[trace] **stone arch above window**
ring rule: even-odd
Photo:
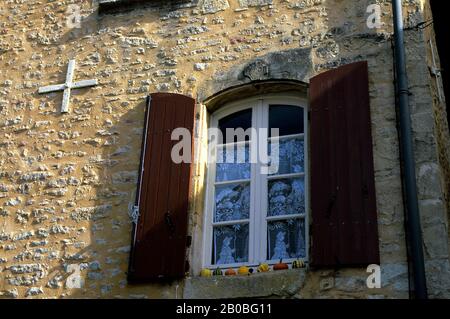
[[[269,53],[233,67],[226,71],[217,71],[211,79],[207,80],[200,85],[198,91],[198,101],[204,103],[212,112],[222,104],[231,101],[239,95],[239,98],[248,97],[261,94],[279,92],[285,92],[303,90],[305,93],[307,89],[307,84],[314,73],[311,55],[311,49],[307,49],[301,48]]]
[[[302,96],[307,96],[308,84],[300,81],[290,80],[263,80],[259,81],[255,81],[248,83],[231,87],[217,93],[202,101],[210,112],[214,112],[222,106],[233,101],[266,94],[275,93],[283,93],[287,94],[291,92],[295,92]]]

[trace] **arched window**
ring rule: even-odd
[[[221,134],[216,133],[209,143],[208,177],[205,220],[204,267],[234,267],[242,265],[257,265],[262,262],[275,263],[282,259],[285,263],[299,258],[307,259],[308,251],[308,137],[307,104],[305,99],[291,95],[267,95],[227,104],[211,115],[211,128],[216,128]]]
[[[363,61],[342,66],[311,78],[309,82],[309,103],[304,99],[306,86],[299,83],[278,81],[256,82],[218,92],[203,102],[211,111],[210,126],[218,131],[241,128],[241,136],[235,137],[233,133],[226,141],[210,139],[206,191],[206,208],[200,207],[204,214],[203,250],[192,249],[191,261],[195,270],[201,266],[207,268],[253,265],[266,261],[276,263],[280,257],[286,262],[301,256],[315,267],[352,267],[379,263],[379,243],[371,128],[368,64]],[[200,224],[195,218],[189,219],[189,203],[203,180],[203,161],[198,163],[195,190],[190,192],[192,165],[187,162],[177,163],[172,159],[174,142],[173,135],[181,128],[187,129],[190,136],[203,136],[203,124],[194,128],[194,118],[203,123],[203,117],[195,117],[195,101],[190,97],[169,93],[153,93],[148,100],[141,161],[141,170],[135,204],[131,212],[134,222],[128,279],[133,282],[153,280],[182,278],[188,269],[186,250],[192,239],[187,235],[189,220],[194,226]],[[198,159],[203,159],[203,141],[200,137],[197,141]],[[308,242],[308,225],[312,228],[311,246]],[[263,155],[268,147],[271,151],[269,162]],[[269,134],[268,128],[279,128],[278,134]],[[311,223],[307,222],[311,206]],[[194,237],[194,248],[200,244]]]

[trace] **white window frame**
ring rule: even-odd
[[[210,127],[218,128],[219,119],[246,109],[252,108],[252,128],[268,127],[269,105],[289,105],[301,107],[304,111],[304,133],[290,136],[303,136],[304,142],[304,173],[296,174],[270,176],[259,173],[262,166],[260,163],[251,165],[250,194],[250,218],[246,220],[218,223],[213,223],[213,216],[215,200],[216,172],[215,152],[207,152],[215,158],[209,158],[206,167],[207,178],[204,218],[203,254],[203,268],[235,268],[241,266],[255,267],[261,263],[276,264],[277,260],[266,260],[267,244],[267,220],[284,220],[293,215],[283,216],[267,217],[268,189],[268,179],[277,178],[303,176],[305,189],[305,214],[301,217],[304,221],[305,233],[305,262],[309,261],[309,171],[308,106],[307,99],[294,94],[268,94],[229,103],[211,115],[210,120]],[[212,264],[213,226],[241,223],[249,223],[249,260],[245,263],[221,264]],[[251,148],[256,147],[257,141],[250,137]],[[290,263],[296,259],[282,259],[286,263]],[[216,149],[217,144],[207,145]],[[238,183],[243,181],[230,181],[230,183]],[[259,225],[258,229],[254,228]]]

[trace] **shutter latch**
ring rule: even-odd
[[[175,232],[175,225],[172,219],[172,217],[170,211],[167,211],[165,215],[165,220],[166,224],[168,227],[171,234],[172,236]]]

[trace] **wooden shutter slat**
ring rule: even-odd
[[[187,128],[192,135],[194,119],[195,100],[178,94],[157,93],[151,95],[150,114],[148,118],[146,152],[144,158],[144,172],[142,176],[143,181],[141,189],[140,214],[135,231],[136,233],[132,248],[128,278],[130,282],[139,282],[163,279],[173,279],[182,277],[185,272],[186,244],[188,217],[188,207],[190,183],[190,163],[175,164],[171,158],[171,151],[174,144],[179,142],[171,140],[172,131],[177,128]]]
[[[361,141],[362,145],[361,152],[362,163],[367,163],[361,171],[362,175],[363,193],[362,202],[364,215],[365,227],[364,231],[366,242],[366,258],[373,261],[370,263],[380,263],[377,214],[376,203],[375,175],[374,171],[373,156],[373,147],[371,130],[365,129],[361,129]],[[370,101],[369,94],[362,94],[364,92],[369,92],[369,85],[368,81],[360,81],[358,91],[362,93],[359,97],[364,105],[370,105]],[[371,124],[370,107],[360,109],[360,122],[362,127],[370,128]],[[361,77],[368,78],[368,69],[366,63],[366,67],[360,69]]]
[[[358,62],[323,73],[310,80],[311,130],[311,198],[312,222],[312,265],[317,267],[324,266],[343,266],[362,265],[379,262],[378,239],[372,147],[367,62]]]
[[[318,256],[313,256],[313,260],[323,260],[330,264],[335,263],[334,255],[326,252],[338,250],[337,231],[337,199],[335,157],[335,151],[336,145],[335,136],[331,133],[335,131],[336,115],[333,109],[327,108],[333,101],[331,95],[321,94],[321,92],[327,92],[334,85],[329,79],[317,80],[317,90],[311,90],[311,99],[316,101],[322,107],[311,108],[311,121],[323,123],[320,125],[311,125],[311,136],[325,142],[319,143],[315,143],[312,138],[311,142],[318,150],[321,155],[316,158],[312,157],[311,165],[312,171],[314,176],[311,181],[312,187],[312,208],[315,213],[314,218],[315,223],[313,229],[314,243],[321,247],[321,250],[314,250]],[[317,237],[316,234],[322,234]]]
[[[330,234],[331,246],[332,251],[339,251],[340,246],[339,221],[340,223],[339,216],[340,206],[342,202],[341,197],[341,190],[338,183],[340,168],[338,165],[338,152],[340,148],[338,135],[339,127],[338,108],[332,106],[336,103],[334,95],[327,94],[327,102],[325,110],[331,114],[330,121],[329,140],[332,144],[330,158],[330,170],[331,182],[330,186],[331,190],[331,196],[333,199],[332,209],[330,211],[331,218],[330,218],[332,225]],[[331,254],[328,258],[332,264],[339,264],[341,259],[339,254]],[[327,92],[334,89],[336,85],[336,81],[329,81],[327,87]],[[338,89],[337,91],[338,95],[340,92]]]
[[[170,192],[168,199],[168,208],[172,215],[175,227],[180,227],[180,225],[187,225],[188,221],[187,214],[181,213],[188,210],[189,183],[190,169],[189,164],[184,163],[178,164],[171,162],[171,166],[174,167],[180,165],[185,166],[180,170],[171,170],[172,174],[169,176]],[[171,238],[177,248],[170,252],[172,260],[177,259],[180,261],[169,265],[173,272],[183,272],[185,265],[183,256],[176,256],[174,252],[183,250],[186,246],[186,236],[184,230],[184,236],[180,236],[180,232],[175,233],[179,236]],[[173,127],[183,127],[187,128],[192,132],[188,127],[194,118],[193,109],[184,104],[180,110],[173,110],[177,113],[174,118],[175,123],[174,123]],[[172,141],[171,148],[178,142],[176,141]],[[179,200],[181,194],[183,194],[183,201]],[[183,178],[185,174],[189,178]]]
[[[146,188],[141,191],[141,199],[139,212],[140,214],[138,223],[136,241],[132,249],[135,251],[134,258],[131,262],[134,271],[130,270],[129,277],[132,281],[136,281],[146,274],[143,269],[150,273],[155,273],[155,263],[160,262],[150,260],[147,256],[153,239],[151,236],[159,237],[163,235],[161,231],[161,227],[151,227],[158,224],[155,219],[157,217],[156,213],[157,191],[160,188],[158,183],[160,171],[158,168],[160,164],[162,137],[158,138],[157,132],[162,132],[164,127],[165,103],[156,103],[152,96],[149,107],[154,126],[148,125],[147,132],[147,147],[144,160],[144,173],[143,186]]]
[[[157,181],[158,185],[157,196],[155,204],[156,208],[155,215],[155,224],[160,225],[161,235],[154,238],[154,244],[158,243],[158,247],[153,249],[166,249],[165,244],[169,244],[171,234],[170,233],[167,228],[168,226],[165,217],[169,211],[168,202],[168,198],[172,190],[170,187],[170,174],[172,167],[171,154],[171,128],[174,128],[174,116],[176,115],[176,111],[170,97],[165,99],[164,98],[165,108],[164,127],[161,132],[156,132],[156,138],[162,141],[160,153],[160,159],[161,163],[159,167],[159,175]],[[160,275],[167,276],[170,272],[172,264],[176,261],[172,259],[172,250],[168,250],[163,252],[167,258],[160,258],[153,261],[155,268],[160,271]],[[147,233],[152,233],[151,228]]]

